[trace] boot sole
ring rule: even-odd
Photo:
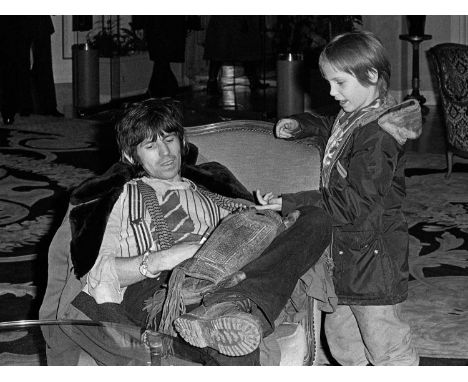
[[[190,314],[186,314],[178,319],[174,322],[176,329],[185,341],[196,347],[202,348],[207,347],[213,348],[222,354],[230,356],[240,356],[248,354],[252,352],[259,346],[261,338],[261,328],[260,324],[255,318],[248,314],[244,314],[233,316],[227,316],[209,319],[204,319]]]

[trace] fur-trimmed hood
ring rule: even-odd
[[[422,134],[422,119],[421,110],[418,100],[411,99],[394,106],[391,106],[378,116],[378,123],[380,127],[395,138],[400,145],[404,145],[408,139],[416,139]]]
[[[367,111],[363,118],[362,117],[354,127],[364,126],[376,120],[381,128],[392,136],[400,145],[404,145],[408,139],[416,139],[421,135],[422,129],[422,120],[421,109],[418,101],[413,98],[398,104],[392,95],[388,95],[380,100],[381,103],[379,107]],[[345,113],[342,109],[336,119],[340,119]]]

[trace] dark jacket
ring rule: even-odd
[[[407,298],[408,284],[408,239],[407,224],[401,208],[402,202],[405,196],[404,159],[404,144],[407,138],[415,139],[421,134],[421,116],[419,104],[413,100],[395,106],[393,102],[386,103],[378,109],[371,112],[353,127],[353,132],[343,141],[338,155],[332,162],[328,186],[323,186],[323,170],[320,190],[307,191],[295,194],[283,194],[283,213],[306,204],[314,204],[326,210],[333,219],[332,255],[334,264],[333,277],[339,304],[378,305],[392,305],[403,301]],[[293,116],[299,123],[300,128],[295,138],[317,135],[329,138],[333,120],[314,114],[302,114]],[[343,111],[337,117],[343,116]]]

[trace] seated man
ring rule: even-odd
[[[61,307],[65,318],[123,322],[146,327],[149,318],[144,310],[145,302],[167,283],[173,269],[196,254],[206,233],[213,231],[222,219],[237,210],[253,203],[247,200],[238,199],[239,191],[222,196],[182,176],[183,172],[195,178],[196,166],[184,166],[187,148],[179,109],[174,102],[154,99],[142,102],[127,109],[116,126],[118,143],[122,159],[100,178],[87,181],[72,193],[72,202],[80,201],[81,210],[76,207],[70,213],[70,221],[73,225],[70,249],[75,275],[82,280],[82,289],[67,307]],[[188,312],[175,320],[175,328],[186,341],[199,348],[203,348],[221,364],[259,364],[259,341],[274,330],[274,322],[289,298],[298,280],[320,257],[331,240],[331,224],[325,213],[313,206],[299,209],[300,214],[294,224],[279,234],[261,255],[242,268],[245,277],[237,284],[219,288],[204,298],[201,305],[187,307]],[[151,200],[139,217],[138,210],[142,209],[141,197]],[[244,199],[254,199],[246,191]],[[96,207],[88,208],[94,203]]]

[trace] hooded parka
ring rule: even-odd
[[[419,103],[412,99],[397,106],[392,98],[386,98],[375,108],[371,109],[352,122],[334,154],[322,168],[320,189],[292,194],[283,194],[283,214],[306,204],[316,205],[327,211],[333,219],[333,237],[331,245],[333,264],[333,279],[339,304],[352,305],[390,305],[405,301],[408,291],[408,227],[401,208],[405,192],[405,182],[404,169],[405,165],[404,144],[407,139],[417,138],[421,132],[421,115]],[[290,117],[299,122],[299,127],[293,139],[315,136],[321,137],[325,143],[330,136],[334,119],[308,113]],[[334,122],[347,117],[342,110]]]

